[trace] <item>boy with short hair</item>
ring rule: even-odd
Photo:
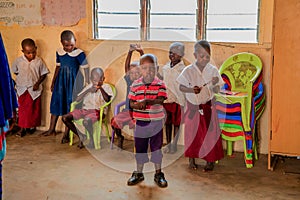
[[[78,130],[73,122],[73,119],[77,120],[83,118],[83,125],[87,130],[90,136],[90,140],[89,147],[93,147],[93,124],[98,120],[100,116],[100,112],[99,108],[113,97],[113,93],[111,88],[109,84],[103,83],[104,79],[104,71],[100,68],[93,68],[91,72],[91,78],[90,76],[91,83],[84,88],[78,95],[76,101],[80,102],[79,101],[83,100],[83,104],[81,109],[77,109],[62,116],[62,120],[67,128],[64,135],[68,135],[69,130],[73,131],[80,139],[78,147],[81,149],[85,146],[83,144],[85,136]]]
[[[140,59],[140,70],[142,77],[138,79],[132,84],[130,92],[128,96],[130,100],[130,106],[133,110],[133,118],[136,119],[136,127],[134,133],[134,143],[136,152],[135,155],[137,167],[136,172],[135,170],[127,183],[129,185],[135,185],[144,180],[143,169],[145,163],[149,162],[148,153],[148,147],[150,144],[151,154],[151,160],[154,164],[156,172],[154,178],[155,183],[160,187],[167,187],[168,184],[161,170],[162,158],[162,154],[161,149],[163,141],[163,121],[165,116],[162,105],[164,100],[167,98],[166,89],[164,82],[156,77],[157,67],[157,62],[156,57],[152,54],[144,54]]]
[[[12,70],[16,77],[16,89],[18,96],[18,105],[19,103],[18,116],[19,114],[18,126],[22,127],[21,132],[17,132],[17,136],[24,137],[27,131],[32,134],[36,129],[36,127],[41,125],[41,94],[43,89],[42,84],[46,77],[49,71],[42,59],[37,56],[37,48],[35,42],[30,38],[26,38],[21,42],[22,50],[24,55],[17,58],[12,65]]]
[[[165,125],[167,145],[164,151],[166,153],[175,153],[177,150],[177,144],[179,136],[179,130],[181,122],[182,117],[182,113],[185,99],[183,93],[179,89],[179,83],[175,81],[185,67],[185,65],[182,59],[184,55],[184,44],[180,42],[175,42],[170,45],[169,50],[169,57],[170,61],[166,65],[162,67],[161,73],[166,86],[167,90],[168,99],[165,100],[163,105],[166,113],[166,120]],[[172,128],[173,130],[173,143],[172,140]]]

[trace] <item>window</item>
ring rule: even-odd
[[[95,12],[94,16],[94,35],[96,39],[115,40],[132,40],[169,41],[195,41],[201,38],[216,42],[257,42],[258,22],[258,16],[259,0],[183,0],[94,0],[94,8]]]
[[[258,22],[258,11],[259,1],[257,0],[208,0],[207,9],[207,14],[206,18],[207,22],[206,27],[206,38],[208,41],[223,42],[246,42],[250,43],[253,42],[257,42]]]

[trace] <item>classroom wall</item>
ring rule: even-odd
[[[130,44],[137,41],[101,41],[92,39],[92,23],[91,0],[86,1],[86,17],[82,18],[76,25],[70,26],[47,25],[27,26],[21,26],[16,24],[8,25],[0,22],[0,29],[3,38],[10,65],[14,59],[21,55],[21,48],[20,43],[24,38],[29,37],[33,38],[36,42],[38,47],[38,54],[45,62],[51,72],[48,76],[44,85],[43,100],[42,125],[40,129],[44,130],[48,129],[50,116],[49,109],[51,94],[50,87],[55,68],[55,51],[60,45],[59,37],[61,32],[66,29],[72,30],[75,34],[77,38],[77,46],[82,49],[87,53],[89,62],[92,68],[99,65],[105,69],[105,73],[106,81],[118,86],[124,74],[124,66],[125,58]],[[274,0],[261,0],[260,29],[259,44],[246,44],[224,43],[212,43],[212,60],[218,68],[226,58],[235,53],[242,52],[250,52],[259,56],[262,60],[264,67],[264,83],[267,93],[267,106],[265,111],[260,120],[259,129],[259,136],[260,140],[259,147],[259,152],[264,154],[268,153],[269,120],[270,114],[270,71],[272,64],[272,29]],[[146,52],[153,53],[157,55],[160,66],[168,61],[168,48],[171,42],[139,42]],[[186,47],[185,58],[186,63],[193,62],[193,42],[185,42]],[[236,143],[235,150],[243,151],[241,142]],[[63,130],[63,126],[60,122],[57,127],[59,130]],[[138,54],[134,54],[133,60],[138,58]]]

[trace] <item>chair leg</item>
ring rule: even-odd
[[[247,134],[247,132],[244,139],[244,147],[245,163],[247,168],[252,168],[253,166],[253,153],[252,146],[253,148],[252,142],[252,138],[251,134]]]
[[[227,145],[227,154],[228,156],[232,156],[232,148],[233,142],[231,141],[226,140],[228,141],[226,141]]]
[[[94,135],[94,139],[95,149],[101,149],[101,135],[102,127],[102,123],[99,123],[98,126],[98,130],[96,131]]]
[[[108,125],[106,121],[106,119],[104,123],[105,126],[107,139],[108,143],[110,143],[110,137]]]
[[[72,146],[73,144],[73,135],[74,135],[73,131],[70,130],[69,133],[69,137],[70,141],[69,142],[69,146]]]
[[[110,145],[110,149],[113,149],[114,139],[115,132],[116,131],[112,130],[111,140]]]

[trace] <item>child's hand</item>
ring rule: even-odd
[[[203,87],[194,86],[193,89],[195,94],[199,94],[202,88]]]
[[[139,110],[145,110],[146,109],[147,101],[146,100],[142,100],[144,101],[136,102],[136,104]]]
[[[219,82],[219,78],[217,77],[213,77],[212,80],[212,84],[214,85],[218,83]]]
[[[136,50],[136,44],[130,44],[130,49],[128,50],[132,52]]]
[[[37,82],[35,85],[34,83],[33,90],[34,91],[35,91],[39,89],[39,84]]]
[[[143,49],[142,49],[140,44],[136,44],[135,46],[135,50],[139,52],[139,53],[143,53]]]
[[[101,86],[100,87],[96,86],[94,86],[90,88],[89,91],[89,92],[93,93],[97,92],[97,91]]]

